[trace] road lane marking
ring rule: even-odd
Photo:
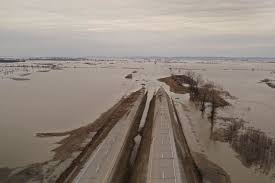
[[[86,164],[86,166],[85,166],[80,170],[82,170],[84,171],[80,171],[78,175],[74,181],[72,182],[76,183],[80,183],[79,182],[81,178],[86,172],[88,169],[90,165],[93,161],[95,157],[95,156],[99,151],[102,147],[104,143],[102,142],[97,150],[92,156]]]

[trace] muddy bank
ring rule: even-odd
[[[189,147],[185,136],[184,133],[182,125],[181,125],[177,110],[176,109],[173,101],[172,100],[172,104],[168,95],[167,96],[166,96],[169,102],[168,101],[170,115],[174,134],[177,152],[179,156],[179,158],[183,166],[188,182],[197,183],[202,183],[203,179],[202,175],[194,159]]]
[[[40,133],[36,135],[43,138],[47,137],[56,136],[64,136],[66,137],[59,142],[60,146],[53,150],[55,153],[53,159],[46,162],[33,164],[26,167],[13,169],[7,180],[0,180],[0,182],[7,182],[16,183],[36,181],[37,182],[59,182],[70,181],[72,177],[76,174],[89,156],[97,146],[101,143],[108,133],[120,118],[126,114],[130,109],[139,96],[145,91],[143,90],[139,90],[134,92],[128,96],[123,98],[116,104],[111,108],[100,116],[97,120],[92,123],[74,130],[66,132],[56,133]]]
[[[157,79],[161,82],[162,82],[166,83],[170,88],[170,91],[176,93],[180,94],[184,94],[189,92],[188,86],[184,86],[183,84],[185,83],[186,85],[187,81],[185,80],[189,79],[184,75],[173,75],[168,77]]]
[[[196,75],[195,73],[190,73],[192,74],[180,75],[172,75],[168,77],[157,79],[161,82],[165,83],[170,87],[170,91],[179,94],[184,94],[189,93],[190,95],[190,100],[200,105],[205,105],[206,102],[210,103],[214,101],[216,106],[219,107],[224,107],[230,105],[224,98],[225,97],[235,98],[231,96],[229,92],[225,91],[220,88],[216,87],[213,82],[208,82],[204,81],[200,75]]]
[[[26,81],[31,80],[29,78],[17,77],[13,77],[9,79],[11,79],[17,81]]]
[[[230,177],[222,168],[218,166],[214,163],[208,160],[206,156],[202,154],[198,153],[193,153],[193,156],[199,170],[203,178],[203,182],[218,183],[231,183]]]

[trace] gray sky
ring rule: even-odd
[[[25,0],[0,0],[0,56],[7,56],[252,56],[275,57],[275,0],[148,0]]]

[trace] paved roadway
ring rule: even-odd
[[[76,183],[106,183],[110,181],[114,172],[117,167],[119,158],[121,153],[124,148],[125,143],[130,130],[129,130],[132,125],[134,121],[134,117],[138,109],[139,104],[142,100],[143,94],[136,102],[137,105],[134,105],[129,114],[120,119],[100,145],[96,149],[73,182]]]
[[[153,131],[153,138],[150,151],[149,164],[147,178],[147,183],[182,183],[186,181],[181,179],[180,168],[173,134],[172,125],[169,112],[168,105],[168,99],[165,92],[163,88],[160,88],[157,93],[154,122]]]

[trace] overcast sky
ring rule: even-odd
[[[275,57],[275,0],[0,0],[0,56],[248,56]]]

